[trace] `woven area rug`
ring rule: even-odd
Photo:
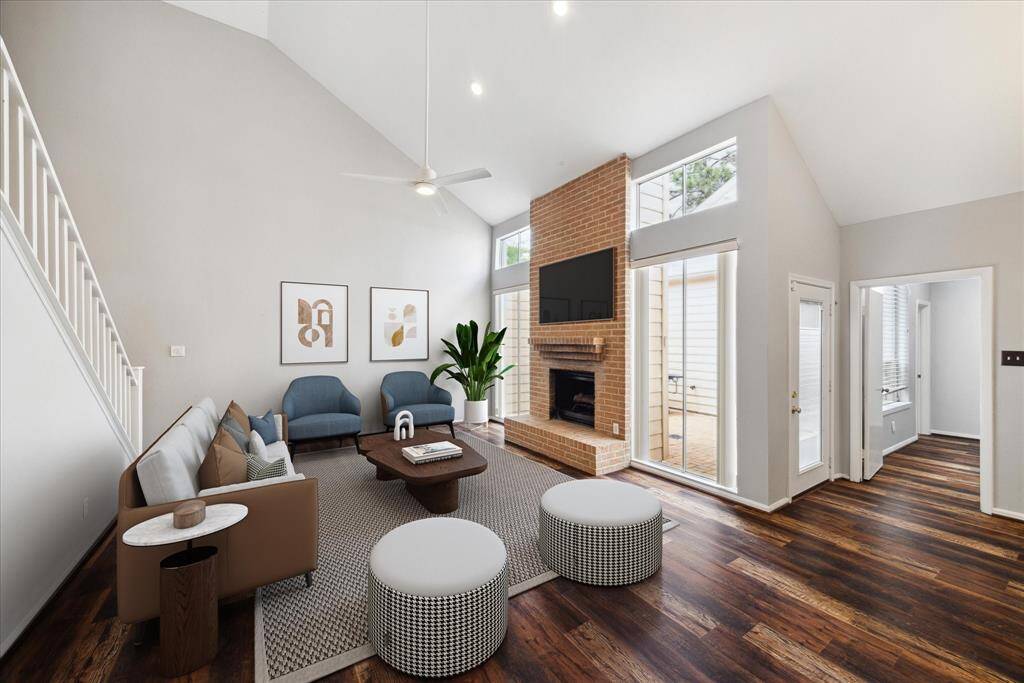
[[[295,460],[296,471],[319,480],[319,568],[314,574],[314,586],[307,589],[302,576],[262,587],[256,595],[255,632],[256,680],[293,683],[314,680],[376,654],[366,635],[366,601],[367,564],[371,549],[385,533],[405,523],[431,516],[406,490],[402,480],[380,481],[375,478],[375,468],[352,447],[298,456]],[[537,545],[537,523],[540,496],[548,489],[572,477],[507,451],[470,434],[462,433],[458,436],[489,461],[486,472],[460,480],[460,508],[448,515],[474,521],[493,530],[504,541],[509,555],[510,597],[557,577],[542,562]]]

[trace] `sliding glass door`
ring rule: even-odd
[[[529,289],[523,289],[495,294],[495,329],[508,328],[500,351],[502,358],[502,367],[512,364],[516,367],[507,373],[504,380],[498,380],[492,404],[493,417],[500,419],[505,417],[529,413],[530,350],[529,345]]]
[[[637,420],[637,459],[662,468],[721,484],[731,477],[731,468],[726,467],[724,446],[727,391],[727,336],[731,334],[731,284],[735,251],[683,258],[635,270],[637,296],[637,339],[638,413],[646,413],[646,418]]]

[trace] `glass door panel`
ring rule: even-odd
[[[648,460],[690,474],[717,481],[719,477],[720,329],[719,255],[714,254],[664,264],[647,268],[647,342],[648,430]]]
[[[530,350],[529,345],[529,289],[503,293],[496,295],[496,329],[508,328],[500,350],[502,357],[502,367],[513,364],[514,368],[506,374],[504,380],[499,380],[496,387],[495,415],[498,419],[529,413]]]
[[[821,302],[801,300],[799,306],[799,361],[798,365],[799,379],[798,399],[799,443],[798,455],[799,469],[802,471],[821,463],[823,459],[822,438],[823,430],[822,426],[823,366],[823,306]]]

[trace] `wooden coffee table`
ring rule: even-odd
[[[395,442],[391,433],[360,438],[360,452],[377,467],[377,480],[403,479],[409,493],[429,511],[438,515],[458,510],[459,500],[459,479],[481,473],[486,469],[488,461],[464,442],[446,435],[426,430],[417,430],[416,437]],[[403,457],[402,448],[412,445],[420,445],[448,440],[462,448],[461,457],[429,463],[414,465]]]

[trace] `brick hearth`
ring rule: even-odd
[[[630,387],[628,361],[629,296],[628,271],[628,206],[629,158],[621,156],[531,202],[530,321],[531,352],[530,363],[530,415],[506,418],[506,439],[594,475],[621,469],[628,465],[628,436],[630,428]],[[539,266],[606,249],[614,248],[614,318],[610,320],[541,325],[538,321]],[[549,380],[551,368],[595,373],[595,427],[591,428],[549,418],[551,395]]]

